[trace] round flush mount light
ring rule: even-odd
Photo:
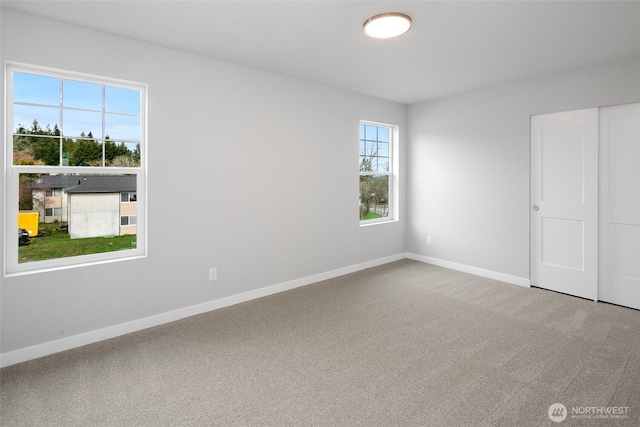
[[[371,17],[365,21],[363,27],[365,34],[373,38],[386,39],[396,37],[406,33],[411,28],[412,22],[411,18],[407,15],[400,13],[383,13]]]

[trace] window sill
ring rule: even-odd
[[[359,226],[362,227],[367,227],[384,224],[395,223],[400,221],[397,219],[384,219],[380,220],[374,219],[375,220],[360,221]]]
[[[4,274],[5,278],[42,273],[60,270],[80,268],[88,266],[146,258],[147,254],[143,251],[138,249],[132,249],[124,256],[121,251],[97,254],[83,255],[65,258],[59,258],[48,260],[36,261],[20,264],[17,266],[8,267]]]

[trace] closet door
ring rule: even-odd
[[[531,116],[531,281],[535,286],[591,299],[597,299],[598,271],[598,108],[591,109]]]
[[[600,252],[599,299],[608,302],[640,309],[640,104],[631,104],[604,108],[600,110]]]

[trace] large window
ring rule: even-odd
[[[10,64],[7,68],[5,159],[5,204],[6,208],[5,233],[5,273],[10,274],[136,257],[145,255],[146,133],[146,86],[141,84],[38,67]],[[19,228],[27,229],[31,237],[29,245],[18,245]],[[121,225],[123,216],[129,226],[124,233]],[[126,205],[121,204],[122,194],[126,195]]]
[[[395,126],[361,121],[359,131],[359,164],[360,176],[359,199],[359,212],[361,224],[365,224],[388,221],[394,219],[395,206],[394,177],[396,167],[394,167],[395,155],[394,135],[398,134]]]

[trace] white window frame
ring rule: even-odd
[[[147,257],[147,167],[148,150],[147,137],[147,85],[141,83],[14,62],[5,62],[5,126],[4,149],[5,154],[4,171],[4,207],[5,211],[4,232],[4,277],[113,262]],[[140,167],[122,167],[52,166],[13,165],[13,72],[20,72],[71,80],[132,89],[141,91],[140,114],[141,133],[140,138]],[[19,176],[23,173],[36,173],[43,174],[52,173],[126,175],[136,175],[137,208],[136,213],[137,219],[136,246],[129,250],[77,256],[22,263],[18,263],[18,224]]]
[[[399,126],[391,124],[365,120],[360,120],[358,128],[363,125],[389,128],[389,172],[364,172],[360,171],[360,158],[358,155],[358,172],[359,170],[358,182],[361,176],[370,175],[386,175],[389,177],[388,182],[388,216],[374,219],[363,220],[359,220],[360,227],[364,227],[394,222],[397,222],[399,218],[399,169]],[[358,208],[360,205],[360,197],[358,197]]]

